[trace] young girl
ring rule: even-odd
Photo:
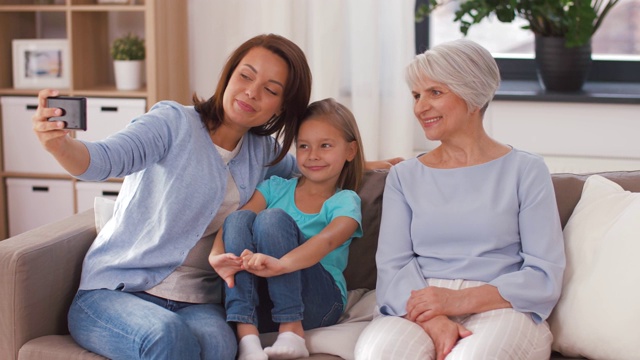
[[[239,342],[239,359],[247,360],[264,359],[289,359],[309,356],[304,339],[304,330],[335,324],[342,313],[347,297],[345,280],[342,273],[346,266],[351,238],[362,236],[360,200],[355,191],[359,186],[363,175],[364,161],[359,131],[352,113],[344,106],[330,98],[311,104],[299,124],[295,138],[297,164],[302,176],[288,180],[274,176],[260,184],[253,196],[242,209],[229,215],[217,236],[209,258],[212,266],[227,284],[225,305],[227,312],[227,321],[236,323]],[[278,324],[279,334],[275,343],[263,350],[259,338],[258,322],[259,313],[270,310],[257,307],[261,300],[272,301],[271,320]],[[258,286],[259,278],[265,278],[268,289],[268,299],[259,299]],[[260,331],[268,329],[261,316]]]

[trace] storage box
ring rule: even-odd
[[[78,212],[93,208],[95,197],[103,197],[115,200],[120,190],[122,183],[106,182],[76,182],[77,208]]]
[[[0,103],[2,107],[3,144],[4,164],[4,172],[11,172],[47,174],[68,174],[58,163],[53,156],[44,149],[33,130],[32,117],[35,113],[38,104],[37,97],[18,97],[6,96],[0,98]]]
[[[35,228],[64,218],[73,215],[74,211],[73,200],[73,184],[71,180],[27,179],[10,178],[6,179],[9,229],[9,236],[13,236]]]
[[[76,138],[87,141],[94,141],[101,140],[111,135],[124,128],[135,118],[145,113],[146,109],[146,101],[143,99],[126,99],[104,98],[87,98],[87,131],[80,131],[76,132]]]

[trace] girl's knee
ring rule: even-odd
[[[231,229],[241,227],[251,227],[255,219],[256,215],[253,211],[249,210],[239,210],[233,212],[228,215],[224,222],[224,230],[227,231],[227,226]]]
[[[226,251],[239,255],[246,248],[252,249],[253,238],[252,229],[256,214],[249,210],[239,210],[228,215],[223,226],[223,241]]]
[[[254,224],[254,231],[263,230],[269,231],[270,230],[276,230],[285,224],[290,223],[296,223],[283,209],[275,208],[269,208],[271,209],[266,209],[257,214]]]
[[[257,241],[270,242],[275,240],[280,241],[290,242],[297,246],[299,242],[298,238],[299,234],[299,229],[293,218],[283,210],[281,209],[272,208],[261,211],[257,216],[253,225],[253,232]]]

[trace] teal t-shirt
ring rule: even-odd
[[[349,248],[352,238],[362,236],[362,230],[361,201],[356,192],[349,190],[342,190],[338,189],[334,195],[325,201],[319,213],[308,214],[299,210],[295,203],[295,189],[298,182],[298,178],[286,179],[274,176],[258,185],[257,189],[266,198],[267,208],[277,208],[282,209],[294,219],[307,240],[321,231],[334,219],[343,216],[353,218],[359,225],[357,229],[348,240],[321,259],[320,263],[333,277],[342,294],[343,301],[346,305],[347,297],[346,281],[343,275],[348,260]]]

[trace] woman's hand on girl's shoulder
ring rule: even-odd
[[[388,169],[397,164],[405,160],[404,158],[400,157],[396,157],[390,159],[374,161],[367,161],[365,164],[365,169],[368,170],[384,169]]]

